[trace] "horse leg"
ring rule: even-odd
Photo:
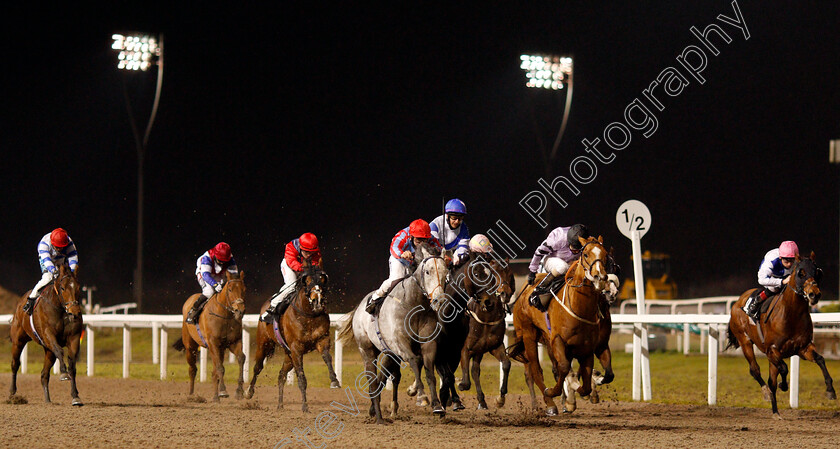
[[[596,353],[601,365],[604,369],[604,373],[601,379],[598,380],[597,384],[600,385],[607,384],[611,383],[614,379],[614,374],[613,369],[611,365],[611,351],[608,344],[602,347],[596,348],[595,354]]]
[[[64,358],[64,352],[60,343],[55,335],[45,332],[43,338],[44,346],[51,351],[59,362],[61,376],[60,377],[60,381],[66,381],[71,379],[67,371]]]
[[[544,394],[550,397],[554,397],[559,396],[562,392],[564,382],[566,377],[571,369],[571,362],[566,357],[566,349],[564,343],[558,336],[552,339],[550,346],[551,351],[556,362],[555,367],[557,371],[556,383],[554,387],[545,389]]]
[[[12,373],[12,377],[9,396],[10,398],[16,394],[17,389],[17,385],[16,385],[18,370],[20,366],[20,357],[28,340],[28,337],[24,332],[23,337],[19,336],[17,338],[13,338],[12,351],[12,360],[11,365]],[[14,328],[12,333],[14,336]]]
[[[539,361],[537,346],[537,342],[535,338],[526,336],[524,339],[526,355],[528,362],[526,368],[530,373],[532,381],[543,394],[543,399],[546,406],[546,415],[551,416],[556,416],[559,411],[552,397],[545,394],[546,387],[544,382],[543,371]],[[535,395],[532,395],[532,404],[536,409]]]
[[[255,386],[258,376],[264,368],[264,362],[267,353],[271,350],[274,343],[267,340],[266,341],[258,343],[255,353],[255,364],[254,362],[252,377],[247,391],[245,395],[246,399],[251,399],[255,392]]]
[[[369,382],[368,387],[368,396],[372,402],[369,411],[369,415],[375,418],[377,424],[384,424],[386,423],[382,417],[381,408],[381,391],[384,385],[379,381],[379,378],[376,361],[379,355],[378,351],[372,347],[368,347],[363,349],[360,344],[360,351],[364,360],[364,373],[368,376],[372,376],[378,380],[375,382]],[[394,395],[394,400],[396,400],[397,391],[395,386]]]
[[[461,353],[460,364],[461,371],[462,375],[458,387],[461,391],[465,391],[469,390],[471,386],[469,372],[469,364],[472,353],[466,344],[462,349]]]
[[[392,374],[393,378],[392,382],[393,386],[392,397],[392,403],[391,418],[395,419],[397,416],[399,406],[398,403],[398,397],[399,385],[401,378],[401,374],[400,367],[398,363],[394,363],[394,370],[389,370]]]
[[[286,378],[288,373],[293,367],[293,363],[291,357],[288,353],[284,352],[286,357],[280,370],[278,374],[278,404],[277,409],[279,410],[283,408],[284,388],[286,382]]]
[[[231,351],[235,355],[237,362],[239,366],[239,374],[235,396],[235,399],[239,400],[243,399],[244,395],[244,390],[243,386],[244,382],[244,365],[246,357],[243,351],[243,346],[241,338],[232,348]]]
[[[68,350],[67,354],[68,370],[70,376],[71,388],[72,405],[78,406],[82,406],[83,404],[79,397],[76,382],[76,366],[79,353],[80,339],[80,334],[78,334],[68,342]]]
[[[505,404],[505,395],[507,394],[509,373],[511,368],[511,363],[505,352],[504,345],[500,345],[491,351],[490,351],[493,356],[499,360],[502,365],[502,380],[500,390],[500,395],[496,402],[496,406],[501,409]],[[530,388],[533,392],[533,387]]]
[[[417,406],[422,407],[429,405],[429,400],[424,391],[424,387],[421,376],[421,367],[422,357],[418,356],[410,357],[409,364],[415,376],[415,381],[407,390],[408,396],[413,396],[417,395],[416,404]]]
[[[208,344],[208,352],[214,366],[212,380],[214,387],[214,394],[212,400],[214,402],[220,402],[220,384],[224,374],[224,369],[222,357],[224,350],[215,344]],[[226,392],[224,397],[227,397]]]
[[[767,383],[769,387],[770,393],[771,404],[773,416],[776,419],[782,419],[778,411],[776,396],[777,386],[777,379],[779,372],[777,365],[771,359],[769,367],[769,375]]]
[[[762,377],[759,364],[757,362],[753,343],[749,340],[745,338],[738,338],[742,352],[749,365],[749,371],[751,375],[759,384],[765,401],[770,402],[771,400],[771,393],[769,388]]]
[[[477,394],[478,408],[480,410],[485,410],[488,408],[485,400],[485,396],[482,389],[480,381],[480,364],[483,357],[483,353],[476,353],[472,359],[472,363],[470,371],[473,380],[475,384]]]
[[[195,378],[197,372],[197,368],[196,364],[198,351],[198,345],[194,343],[190,338],[185,348],[185,353],[189,368],[189,375],[190,381],[189,394],[191,397],[194,393]]]
[[[811,343],[803,350],[798,354],[804,359],[816,363],[820,368],[824,377],[826,388],[826,397],[833,400],[836,399],[836,394],[833,385],[833,381],[826,367],[824,358],[817,352],[813,343]]]
[[[436,364],[436,368],[439,376],[440,376],[440,385],[439,398],[444,408],[445,408],[452,404],[453,400],[451,396],[451,390],[449,382],[447,376],[448,367],[445,362],[444,363]],[[453,383],[454,386],[454,380]]]
[[[426,370],[426,378],[430,390],[432,410],[434,414],[441,416],[441,417],[445,415],[445,410],[442,406],[438,396],[435,374],[434,360],[438,348],[436,340],[424,344],[421,351],[423,354],[423,365]]]
[[[526,364],[524,367],[524,372],[526,384],[527,388],[528,387],[531,399],[531,405],[532,409],[536,410],[537,406],[535,393],[534,386],[534,381],[530,369],[530,365]]]
[[[578,375],[580,386],[577,391],[583,399],[587,399],[593,393],[592,382],[592,374],[594,362],[594,354],[591,354],[582,360],[578,360],[580,365],[578,371]]]
[[[224,382],[224,374],[225,372],[224,363],[226,352],[226,348],[220,348],[220,359],[221,363],[222,375],[219,379],[219,398],[228,398],[229,395],[226,390],[226,386]]]
[[[49,389],[50,372],[56,360],[56,355],[50,350],[45,348],[45,353],[44,364],[41,373],[41,382],[44,393],[45,403],[51,403]]]
[[[297,376],[299,388],[301,393],[302,407],[302,411],[308,414],[309,410],[306,394],[307,380],[305,376],[303,364],[303,357],[304,349],[297,345],[293,345],[292,352],[292,362]]]
[[[330,343],[329,332],[319,340],[316,347],[327,367],[330,379],[330,388],[341,388],[341,384],[334,370],[332,363],[332,358],[330,352]]]

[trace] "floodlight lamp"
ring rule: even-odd
[[[113,42],[112,49],[119,50],[118,59],[118,69],[147,71],[151,66],[156,64],[156,59],[161,56],[161,51],[155,38],[147,35],[131,35],[127,36],[120,34],[112,34]]]
[[[569,57],[564,57],[549,55],[528,55],[524,54],[520,56],[520,68],[526,71],[526,87],[542,88],[556,90],[564,89],[564,84],[568,82],[568,78],[571,74],[573,69],[572,59]]]

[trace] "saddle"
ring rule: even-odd
[[[760,317],[765,314],[770,310],[771,304],[773,304],[776,298],[780,296],[784,291],[787,287],[787,285],[783,285],[783,287],[777,293],[773,294],[759,304],[759,309],[758,316]],[[750,296],[754,301],[758,299],[758,295],[764,290],[760,288],[753,292]]]

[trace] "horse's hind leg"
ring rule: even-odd
[[[299,389],[301,393],[302,411],[305,413],[309,412],[308,402],[306,397],[307,381],[304,371],[303,362],[303,358],[304,348],[297,345],[293,345],[291,357],[295,372],[297,376]]]
[[[753,343],[747,339],[738,338],[742,352],[749,365],[749,371],[752,377],[757,381],[761,388],[764,400],[770,402],[771,400],[771,393],[769,388],[762,377],[760,367],[757,362]]]
[[[288,373],[293,367],[293,363],[291,357],[288,353],[284,352],[285,357],[286,356],[278,374],[278,404],[277,408],[278,410],[283,408],[284,394],[284,387],[286,382],[286,378]]]
[[[70,376],[71,388],[72,405],[78,406],[82,406],[83,404],[79,397],[76,382],[76,366],[79,353],[80,339],[80,335],[77,335],[68,342],[67,360],[68,364],[68,371]]]
[[[44,364],[41,373],[41,382],[44,393],[45,403],[51,403],[49,389],[50,372],[56,360],[56,355],[51,351],[45,348],[45,353]]]
[[[330,388],[340,388],[341,386],[340,380],[338,379],[332,364],[332,358],[330,352],[330,341],[329,332],[324,336],[322,337],[317,344],[317,349],[325,363],[328,369],[328,373],[330,378]]]
[[[547,405],[546,413],[549,417],[557,415],[558,411],[557,407],[552,397],[544,393],[546,389],[543,376],[543,371],[539,361],[536,339],[526,337],[524,340],[525,345],[526,357],[528,361],[526,368],[530,373],[532,380],[543,394],[544,403]],[[534,407],[536,409],[535,400],[533,400]],[[532,399],[536,397],[532,395]]]
[[[390,371],[393,377],[392,378],[393,387],[392,396],[392,401],[391,418],[394,419],[397,417],[398,407],[399,409],[398,398],[399,385],[401,378],[401,372],[400,367],[398,363],[394,363],[394,369]]]
[[[836,394],[833,385],[833,381],[826,367],[824,358],[817,352],[813,343],[810,343],[804,350],[800,351],[800,355],[803,359],[811,361],[817,364],[820,368],[824,377],[826,388],[826,397],[829,399],[836,399]]]
[[[195,378],[197,373],[197,366],[196,366],[198,350],[198,346],[190,337],[182,337],[186,343],[185,350],[186,359],[189,367],[188,370],[190,380],[189,385],[189,394],[191,397],[194,393]],[[185,330],[183,334],[188,335]]]
[[[776,366],[771,359],[769,367],[769,371],[768,384],[770,392],[771,405],[772,409],[773,417],[777,419],[781,419],[778,409],[776,396],[777,386],[777,379],[779,372],[777,365]]]
[[[16,394],[17,390],[17,383],[16,385],[18,370],[21,364],[20,359],[21,355],[29,339],[27,335],[13,322],[11,331],[11,335],[16,336],[11,338],[12,342],[12,361],[11,363],[12,377],[9,396],[11,397]]]
[[[251,399],[255,392],[255,386],[258,376],[264,368],[264,361],[267,353],[271,352],[274,343],[270,341],[259,341],[260,339],[258,336],[258,342],[255,353],[255,364],[254,362],[252,377],[248,388],[245,395],[246,399]]]
[[[491,354],[501,362],[502,366],[502,377],[500,389],[500,395],[496,402],[496,406],[501,409],[505,404],[505,397],[507,393],[509,373],[511,368],[511,363],[505,352],[504,345],[500,345],[491,351]],[[532,395],[533,397],[533,387],[531,387]]]

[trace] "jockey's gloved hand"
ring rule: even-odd
[[[216,284],[214,288],[216,292],[221,292],[222,290],[222,283],[220,282]]]
[[[54,269],[52,270],[50,270],[51,275],[53,279],[57,279],[58,277],[58,271]]]
[[[527,278],[528,285],[533,285],[535,281],[536,273],[534,272],[529,272],[529,274]]]

